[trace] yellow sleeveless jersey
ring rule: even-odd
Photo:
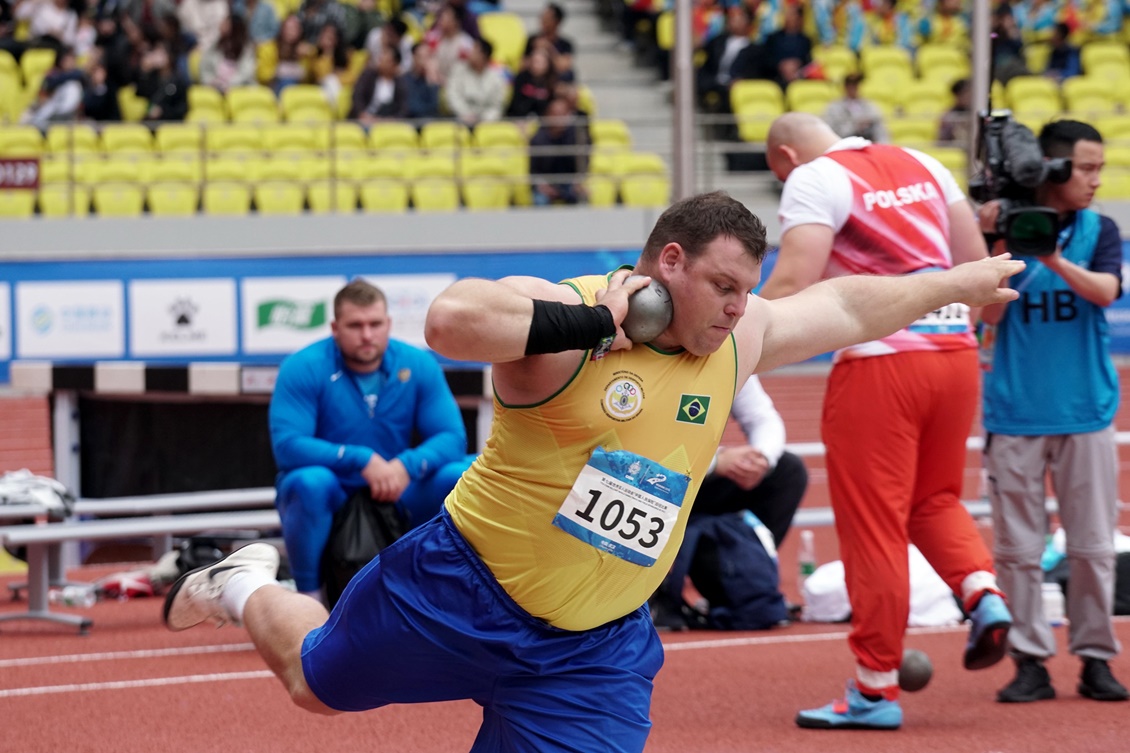
[[[495,396],[492,432],[481,455],[461,479],[445,503],[454,523],[510,596],[530,614],[565,630],[587,630],[621,617],[640,607],[662,582],[683,539],[689,509],[706,474],[727,422],[735,392],[737,361],[733,336],[712,355],[700,358],[684,351],[664,352],[642,345],[611,353],[596,362],[586,356],[569,383],[550,399],[532,406],[505,406]],[[689,484],[666,543],[650,568],[622,559],[553,525],[556,516],[597,447],[612,451],[626,450],[689,478]],[[591,306],[597,290],[607,286],[607,276],[596,275],[566,280]]]

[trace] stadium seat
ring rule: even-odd
[[[289,122],[319,122],[332,120],[334,116],[333,110],[320,86],[309,84],[301,84],[284,87],[279,96],[279,103],[284,119]]]
[[[665,176],[669,173],[667,166],[659,154],[651,152],[629,152],[613,154],[613,173],[618,176],[623,177],[644,175]]]
[[[114,183],[127,184],[144,183],[148,181],[150,174],[150,169],[154,161],[151,157],[137,152],[131,153],[118,153],[106,156],[100,163],[94,163],[98,167],[93,167],[86,175],[88,183]]]
[[[419,147],[419,136],[417,131],[411,124],[402,122],[380,122],[371,128],[369,134],[369,144],[374,150],[383,151],[406,151],[415,152]]]
[[[203,146],[204,142],[205,126],[197,124],[177,123],[165,123],[157,127],[154,138],[154,144],[157,151],[162,152],[181,152],[186,151],[199,152]]]
[[[957,46],[937,43],[923,43],[915,50],[914,59],[915,66],[919,78],[928,78],[932,72],[940,68],[954,68],[960,71],[960,76],[968,75],[970,68],[970,61],[968,53]]]
[[[472,134],[472,144],[478,148],[512,147],[520,149],[527,149],[528,141],[522,130],[516,123],[508,121],[480,122],[475,127]]]
[[[1035,75],[1039,75],[1044,73],[1046,69],[1050,58],[1051,51],[1051,45],[1047,42],[1030,42],[1023,45],[1023,52],[1025,65],[1029,73]]]
[[[102,126],[101,135],[102,150],[106,153],[129,152],[151,152],[153,148],[153,135],[149,128],[139,123],[108,123]]]
[[[0,49],[0,75],[11,75],[22,80],[22,74],[19,63],[13,55],[7,49]]]
[[[262,215],[298,215],[303,213],[305,198],[303,188],[296,183],[272,181],[257,184],[254,189],[254,199],[258,213]]]
[[[1097,40],[1083,44],[1080,48],[1080,60],[1084,73],[1089,74],[1093,68],[1112,63],[1130,68],[1130,51],[1126,43],[1113,40]]]
[[[1093,124],[1107,142],[1130,141],[1130,114],[1121,113],[1101,116],[1095,119]]]
[[[265,86],[257,85],[233,87],[226,93],[225,98],[229,120],[236,123],[267,123],[278,122],[279,118],[278,105],[274,92]]]
[[[967,168],[967,154],[965,150],[959,147],[943,146],[920,147],[921,151],[932,156],[957,176],[964,178]]]
[[[736,113],[745,111],[749,108],[756,106],[756,111],[772,112],[778,114],[784,110],[784,96],[779,86],[774,82],[761,79],[746,79],[735,81],[732,85],[730,91],[730,99],[731,109]]]
[[[953,98],[949,84],[940,79],[920,79],[911,82],[902,89],[900,107],[904,115],[913,116],[939,116],[949,109],[953,103]]]
[[[90,207],[90,191],[87,187],[58,184],[41,186],[38,195],[38,201],[40,216],[45,218],[85,217],[89,215]]]
[[[492,210],[503,210],[508,208],[511,204],[512,187],[510,182],[506,177],[491,177],[464,178],[461,184],[461,193],[464,205],[471,211]]]
[[[1103,173],[1100,185],[1096,192],[1096,196],[1100,201],[1113,200],[1130,200],[1130,169],[1122,168],[1107,168]]]
[[[10,126],[0,126],[0,156],[7,157],[35,157],[44,153],[44,138],[38,129],[30,125],[12,125]]]
[[[409,196],[408,186],[402,181],[391,179],[376,179],[363,182],[360,188],[360,199],[362,208],[367,212],[398,213],[406,211],[408,206]]]
[[[1130,146],[1116,145],[1107,145],[1104,151],[1106,165],[1110,167],[1112,172],[1124,169],[1130,169]],[[1107,177],[1104,174],[1103,179]]]
[[[404,159],[397,155],[379,155],[375,153],[365,152],[353,154],[339,152],[335,164],[335,177],[360,181],[372,178],[388,178],[403,179],[405,174]]]
[[[452,179],[428,177],[416,180],[412,184],[410,191],[414,209],[419,212],[446,212],[455,211],[460,207],[459,194],[456,184]]]
[[[785,101],[787,108],[791,111],[805,112],[821,116],[829,103],[840,97],[841,93],[834,84],[828,81],[798,79],[788,84],[785,94]]]
[[[352,182],[344,180],[331,181],[327,180],[320,180],[309,184],[307,188],[307,200],[311,213],[317,214],[336,213],[351,213],[356,210],[358,202],[358,190]]]
[[[151,184],[148,188],[146,194],[149,211],[154,216],[192,216],[197,213],[199,201],[199,188],[194,184],[188,183],[162,182]]]
[[[410,180],[415,180],[427,178],[441,178],[450,179],[456,175],[455,158],[449,153],[436,153],[434,154],[423,154],[406,157],[403,161],[404,177]]]
[[[664,10],[657,18],[655,24],[656,43],[659,50],[669,51],[674,49],[675,35],[675,12],[672,10]]]
[[[615,179],[607,175],[589,175],[586,179],[584,184],[588,195],[588,205],[595,207],[611,207],[616,205],[618,198],[618,184]]]
[[[578,110],[591,118],[595,118],[599,115],[597,102],[595,96],[590,87],[585,84],[580,84],[576,86],[577,99],[576,106]]]
[[[79,123],[57,124],[49,126],[46,137],[47,150],[55,154],[61,154],[69,152],[86,153],[100,151],[101,145],[98,134],[91,125]]]
[[[120,88],[117,95],[119,107],[123,121],[130,123],[136,123],[144,120],[149,110],[149,104],[148,100],[136,94],[136,88],[133,83]]]
[[[470,130],[464,124],[454,121],[432,121],[427,123],[421,128],[419,138],[420,147],[426,150],[455,150],[469,146],[471,142]]]
[[[29,219],[34,214],[36,202],[36,192],[29,189],[9,189],[0,191],[0,220],[19,219]]]
[[[94,186],[92,199],[95,212],[101,217],[137,217],[142,214],[144,203],[144,192],[140,185],[107,183]]]
[[[625,177],[620,184],[620,196],[624,206],[637,207],[664,208],[669,204],[671,185],[669,179],[664,176],[654,175],[635,175]]]
[[[203,178],[202,162],[198,154],[193,152],[173,152],[163,155],[160,159],[156,159],[149,164],[147,180],[154,183],[161,182],[186,182],[197,183]]]
[[[1076,76],[1064,80],[1061,85],[1061,92],[1064,104],[1064,109],[1076,113],[1089,113],[1091,117],[1108,114],[1112,114],[1117,110],[1118,104],[1109,83],[1099,79],[1093,79],[1087,76]]]
[[[198,84],[190,85],[187,93],[189,109],[185,122],[227,122],[227,109],[223,94],[213,87]]]
[[[827,79],[831,81],[841,81],[847,74],[858,72],[858,59],[855,53],[845,45],[822,45],[813,47],[812,56],[815,62],[819,63]]]
[[[892,143],[902,146],[909,146],[917,148],[922,146],[932,144],[937,140],[938,128],[938,122],[936,118],[922,117],[901,117],[888,120],[887,125]]]
[[[589,131],[593,147],[604,150],[630,150],[632,146],[632,135],[626,122],[618,119],[596,119],[589,122]]]
[[[1042,76],[1023,75],[1011,78],[1005,86],[1005,91],[1010,107],[1015,110],[1032,100],[1051,101],[1059,102],[1059,88],[1055,81]]]
[[[267,40],[256,44],[256,79],[259,84],[269,86],[275,78],[278,61],[277,43],[273,40]],[[285,18],[288,13],[278,13],[279,20]]]
[[[250,179],[253,172],[251,165],[253,161],[252,155],[240,152],[211,156],[204,164],[204,174],[206,181],[211,182],[221,181],[230,182],[242,182]]]
[[[248,170],[244,179],[260,181],[298,182],[303,178],[300,162],[296,159],[284,159],[277,155],[273,155],[267,158],[255,159],[248,162]]]
[[[522,17],[516,13],[505,11],[493,11],[477,15],[480,36],[490,42],[493,49],[493,60],[498,63],[507,67],[513,72],[517,72],[521,66],[527,41],[527,32]]]
[[[308,125],[289,123],[285,124],[263,126],[261,130],[262,144],[266,151],[270,152],[293,151],[313,151],[316,146],[316,140],[315,127]]]
[[[895,68],[906,71],[913,77],[911,57],[909,52],[903,47],[896,45],[870,45],[862,47],[859,53],[861,71],[865,77],[870,77],[876,74],[881,68]]]
[[[205,215],[238,216],[250,214],[251,197],[251,190],[246,184],[229,181],[217,181],[204,184],[202,195],[202,205]]]
[[[0,124],[18,121],[25,108],[24,102],[26,95],[18,72],[12,73],[0,70]],[[0,53],[6,52],[0,49]]]
[[[205,133],[205,142],[207,150],[212,152],[260,151],[263,147],[261,136],[261,128],[251,124],[220,124],[209,126]]]
[[[37,88],[50,70],[54,67],[56,60],[56,51],[49,47],[33,47],[24,51],[20,57],[20,67],[25,86],[33,85]]]
[[[877,98],[888,102],[896,109],[900,103],[900,92],[916,80],[910,67],[882,66],[865,75],[860,85],[860,93],[869,98]],[[870,94],[863,94],[864,90]]]
[[[339,152],[344,151],[361,151],[369,147],[368,138],[363,128],[356,123],[348,122],[342,122],[329,125],[314,126],[315,144],[315,149]]]

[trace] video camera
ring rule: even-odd
[[[978,151],[981,171],[970,182],[969,196],[981,203],[996,199],[1001,206],[995,231],[1005,239],[1007,249],[1015,255],[1040,256],[1054,254],[1058,235],[1058,219],[1056,210],[1036,204],[1035,189],[1045,182],[1064,183],[1071,177],[1072,164],[1070,159],[1045,160],[1036,137],[1030,129],[1013,119],[1010,110],[994,110],[981,113]]]

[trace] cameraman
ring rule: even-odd
[[[1104,309],[1120,297],[1122,245],[1116,222],[1089,209],[1099,184],[1105,155],[1101,135],[1091,125],[1062,119],[1045,125],[1038,140],[1045,159],[1071,158],[1073,171],[1065,183],[1044,182],[1036,188],[1036,202],[1059,213],[1058,242],[1052,254],[1027,258],[1027,268],[1008,282],[1021,293],[1018,301],[986,307],[981,315],[987,325],[983,420],[986,429],[985,456],[995,534],[994,553],[1001,586],[1007,594],[1014,621],[1008,642],[1017,670],[1015,680],[998,692],[998,702],[1022,703],[1056,697],[1044,661],[1056,652],[1055,637],[1043,614],[1041,557],[1047,532],[1044,476],[1050,473],[1067,542],[1069,577],[1066,605],[1070,650],[1084,661],[1077,692],[1093,700],[1122,701],[1130,697],[1111,672],[1107,662],[1120,651],[1112,624],[1115,553],[1112,540],[1117,518],[1118,472],[1113,421],[1119,402],[1118,377],[1110,355]],[[983,231],[990,234],[997,226],[998,202],[988,202],[979,211]],[[992,253],[1003,253],[1006,240],[995,241]]]

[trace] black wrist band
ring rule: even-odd
[[[608,349],[616,334],[616,324],[610,310],[602,305],[569,304],[535,299],[533,303],[534,307],[525,352],[526,356],[575,350],[598,349],[606,340]]]

